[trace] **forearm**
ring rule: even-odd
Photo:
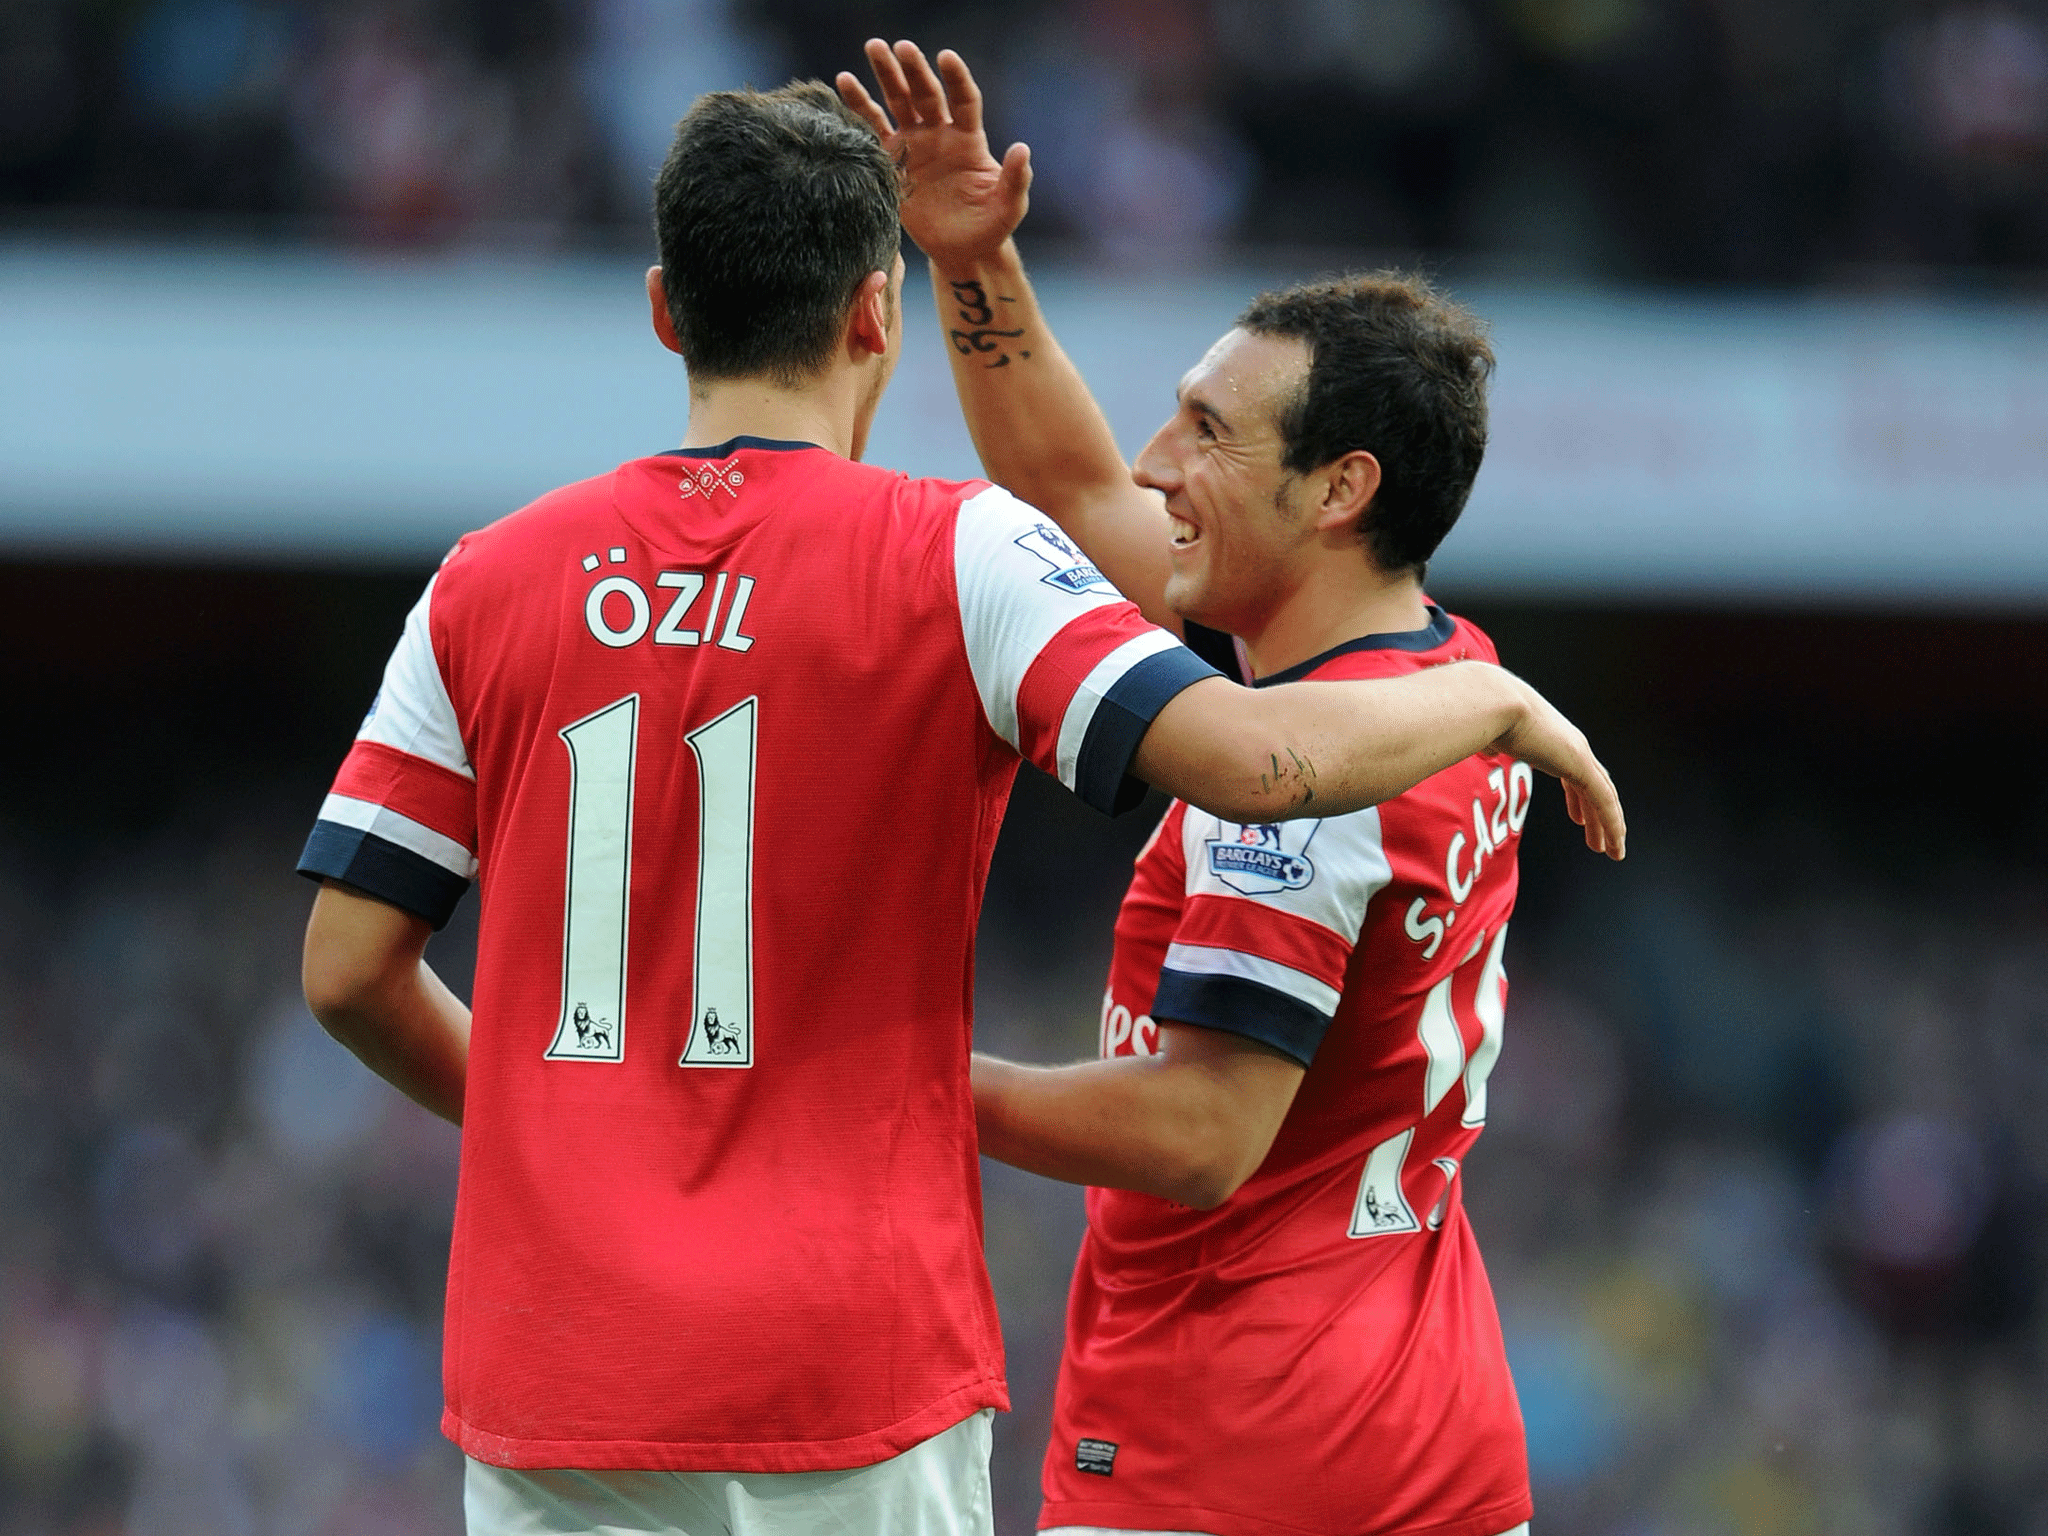
[[[1296,683],[1268,690],[1240,690],[1206,679],[1168,703],[1139,747],[1135,768],[1144,779],[1228,821],[1259,822],[1343,814],[1392,799],[1430,775],[1494,744],[1521,724],[1528,709],[1527,692],[1514,677],[1488,664],[1463,661],[1391,679]]]
[[[992,256],[932,263],[933,290],[962,409],[985,472],[989,478],[1052,517],[1114,584],[1144,610],[1148,618],[1178,632],[1179,621],[1162,603],[1171,561],[1165,515],[1156,497],[1135,485],[1108,423],[1079,372],[1055,339],[1041,311],[1013,241],[1006,240]]]
[[[1106,484],[1128,483],[1128,470],[1107,423],[1078,372],[1048,328],[1013,241],[1007,239],[992,256],[931,263],[933,290],[963,410],[980,459],[992,479],[1062,521],[1077,501]]]
[[[372,1071],[425,1108],[459,1126],[462,1121],[471,1013],[422,959],[375,985],[344,999],[325,1001],[315,1010],[321,1024]]]
[[[1462,663],[1430,668],[1395,679],[1304,683],[1297,689],[1269,693],[1280,714],[1277,734],[1305,742],[1302,761],[1324,771],[1303,776],[1303,814],[1340,814],[1393,799],[1426,778],[1496,744],[1522,720],[1526,707],[1523,686],[1507,672],[1485,663]]]
[[[302,959],[302,987],[309,1007],[322,1026],[382,1078],[430,1110],[455,1123],[461,1124],[471,1019],[469,1009],[449,991],[422,958],[432,930],[424,919],[347,885],[329,879],[316,896],[307,929]]]
[[[1218,1152],[1230,1140],[1227,1128],[1204,1111],[1202,1097],[1177,1090],[1171,1078],[1176,1069],[1166,1056],[1120,1057],[1056,1067],[1025,1066],[976,1053],[972,1060],[973,1089],[982,1153],[1040,1176],[1080,1184],[1133,1190],[1196,1205],[1212,1205],[1236,1185]]]

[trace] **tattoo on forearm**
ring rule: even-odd
[[[995,310],[983,285],[976,280],[949,283],[958,317],[966,328],[949,330],[949,340],[961,356],[983,356],[985,368],[1007,367],[1011,361],[1011,349],[1004,343],[1017,341],[1025,336],[1026,328],[1004,329],[995,325]],[[1015,301],[1009,296],[997,294],[995,303],[1009,304]],[[1030,350],[1019,347],[1015,355],[1022,359],[1030,359]]]
[[[993,310],[988,304],[985,289],[978,281],[955,282],[950,285],[962,320],[971,326],[981,327],[990,325],[993,320]]]
[[[1313,762],[1290,750],[1289,754],[1294,766],[1294,770],[1302,791],[1302,804],[1311,803],[1315,797],[1314,782],[1317,776]]]
[[[952,330],[949,334],[956,349],[963,355],[992,352],[1002,350],[998,338],[1020,338],[1024,333],[1021,328],[1014,330],[980,329],[972,331]]]
[[[1261,772],[1261,788],[1269,793],[1280,792],[1287,794],[1291,805],[1308,805],[1315,799],[1314,782],[1317,776],[1313,762],[1289,748],[1290,765],[1283,769],[1276,754],[1269,753],[1270,772]]]

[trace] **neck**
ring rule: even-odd
[[[1426,628],[1430,619],[1419,581],[1413,574],[1390,578],[1368,568],[1362,580],[1356,565],[1347,570],[1335,562],[1325,562],[1321,570],[1293,592],[1255,633],[1242,635],[1255,677],[1264,677],[1309,660],[1351,640],[1368,635],[1405,632]]]
[[[872,386],[862,373],[842,368],[793,389],[759,378],[717,379],[691,385],[689,417],[683,447],[708,447],[742,436],[813,443],[847,458],[858,458],[865,444]]]

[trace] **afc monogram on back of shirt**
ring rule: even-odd
[[[598,642],[616,650],[631,646],[651,634],[653,645],[693,647],[707,643],[738,654],[751,650],[757,639],[742,629],[756,583],[755,577],[722,571],[663,570],[654,577],[657,593],[674,592],[657,625],[648,591],[633,577],[615,573],[593,583],[586,596],[583,613],[587,628]],[[613,545],[602,558],[593,552],[579,561],[584,573],[594,573],[603,564],[626,564],[627,549]],[[699,609],[708,584],[710,601]]]

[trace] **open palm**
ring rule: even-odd
[[[941,264],[969,263],[993,253],[1015,229],[1026,211],[1031,173],[1027,146],[1014,144],[999,162],[991,153],[983,126],[981,93],[963,59],[950,49],[938,53],[935,70],[915,44],[904,40],[893,47],[875,38],[865,47],[884,102],[879,105],[852,73],[840,72],[835,83],[845,104],[872,125],[903,173],[900,216],[905,229],[927,257]]]

